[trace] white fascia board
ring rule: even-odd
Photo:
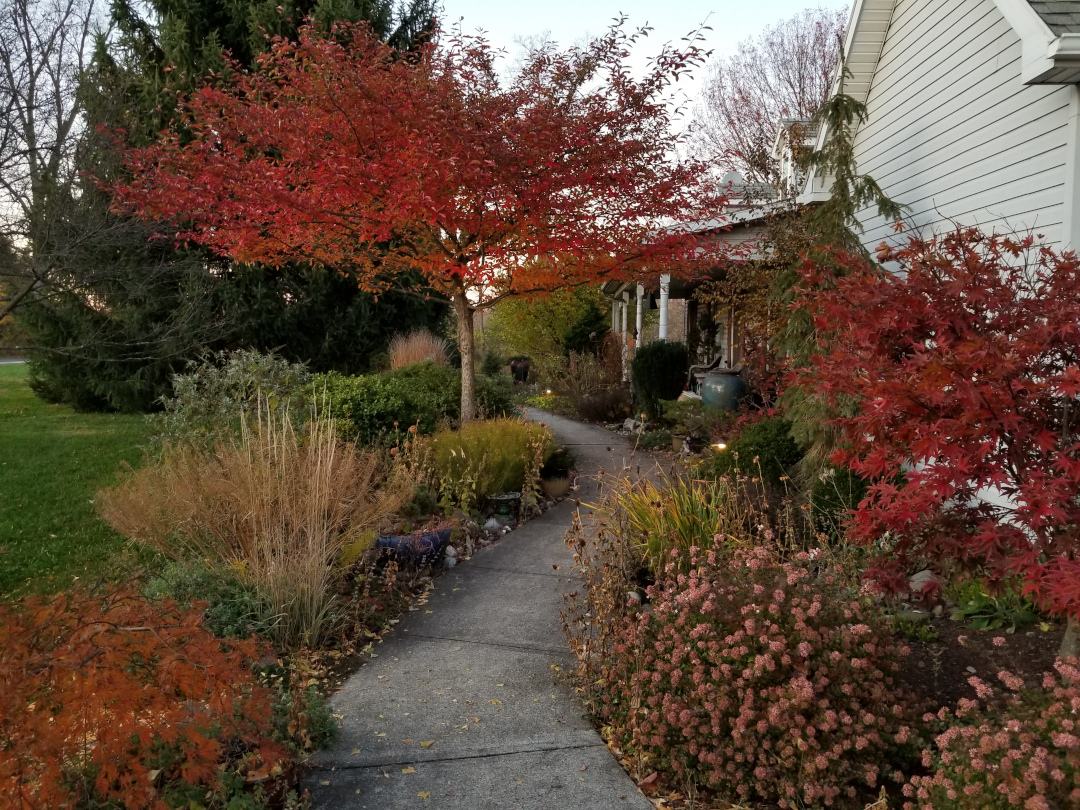
[[[1021,40],[1022,45],[1021,68],[1021,80],[1026,84],[1039,83],[1041,79],[1051,73],[1057,66],[1050,52],[1052,47],[1058,39],[1026,0],[994,0],[994,3]]]

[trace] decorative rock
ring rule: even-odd
[[[933,589],[940,587],[938,579],[934,573],[927,568],[909,577],[909,588],[912,594],[917,595],[921,594],[924,590]]]
[[[630,432],[636,431],[642,426],[639,422],[632,418],[626,418],[622,425],[622,430],[632,431]]]
[[[458,556],[458,553],[455,547],[451,546],[448,546],[445,551],[445,556],[448,558],[454,558]]]
[[[503,526],[496,518],[492,517],[487,520],[483,526],[483,530],[489,532],[496,533],[500,532]]]
[[[454,567],[457,563],[457,558],[455,557],[447,556],[444,560],[444,564],[446,568],[450,568]]]

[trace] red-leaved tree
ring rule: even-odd
[[[901,247],[880,249],[878,260],[895,264],[891,272],[854,257],[837,261],[846,276],[825,278],[813,267],[804,268],[805,289],[796,305],[807,307],[818,331],[819,351],[796,376],[796,383],[822,395],[843,415],[833,422],[841,441],[833,459],[872,480],[868,495],[850,517],[849,532],[863,542],[886,540],[889,551],[876,572],[885,582],[916,566],[938,567],[945,561],[977,567],[993,578],[1019,576],[1036,602],[1061,616],[1080,617],[1080,392],[1080,265],[1075,254],[1056,252],[1028,237],[987,236],[968,228],[935,239],[912,238]]]
[[[456,37],[405,57],[377,39],[365,25],[340,26],[328,35],[303,27],[296,42],[277,41],[252,73],[241,71],[199,91],[183,104],[185,131],[166,133],[156,146],[126,152],[132,179],[115,189],[119,206],[147,218],[177,221],[188,237],[239,261],[269,264],[306,260],[349,272],[364,289],[376,292],[391,287],[404,270],[415,269],[456,307],[462,363],[462,419],[474,412],[473,312],[510,295],[530,295],[565,286],[665,272],[689,273],[715,263],[724,246],[703,245],[677,223],[716,218],[724,202],[701,163],[678,157],[678,138],[669,127],[671,84],[707,56],[693,36],[677,48],[665,46],[642,79],[632,77],[626,65],[627,51],[643,33],[625,34],[621,21],[586,47],[560,52],[547,44],[534,49],[508,80],[496,71],[497,54],[484,40]]]

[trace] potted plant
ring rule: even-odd
[[[546,497],[553,500],[564,497],[569,490],[571,482],[571,473],[576,463],[576,459],[572,451],[564,447],[559,447],[550,452],[545,459],[540,471],[540,487]]]
[[[672,436],[672,450],[677,453],[682,451],[688,438],[692,449],[698,448],[705,442],[707,429],[707,419],[704,407],[701,401],[696,399],[683,399],[662,403],[664,421],[669,425]]]

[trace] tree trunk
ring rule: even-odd
[[[1063,658],[1080,656],[1080,628],[1076,619],[1070,615],[1067,620],[1066,630],[1059,649],[1059,656]]]
[[[454,296],[454,305],[458,318],[458,346],[461,358],[461,390],[460,419],[463,424],[474,419],[476,415],[475,388],[474,325],[474,309],[463,292]]]

